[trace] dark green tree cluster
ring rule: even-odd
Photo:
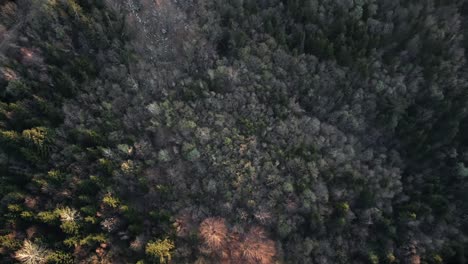
[[[66,130],[64,126],[68,121],[66,113],[73,107],[65,103],[84,94],[93,97],[96,81],[106,76],[105,68],[112,65],[126,66],[129,56],[124,44],[128,37],[125,33],[125,16],[108,8],[103,1],[50,0],[46,1],[1,1],[0,84],[0,163],[1,191],[0,213],[2,262],[9,263],[16,261],[27,263],[113,263],[112,258],[123,255],[136,260],[144,258],[144,243],[141,250],[131,253],[119,249],[122,245],[110,243],[116,237],[125,244],[132,233],[141,234],[145,216],[137,214],[116,192],[111,175],[122,166],[104,154],[106,147],[113,144],[106,131],[119,125],[119,118],[107,112],[107,122],[98,127],[84,126]],[[148,233],[155,236],[166,232],[162,228]],[[74,117],[92,120],[92,116],[80,116],[77,111]],[[170,225],[162,220],[154,225]],[[117,232],[117,227],[127,229],[127,232]],[[121,150],[129,152],[123,144]],[[114,80],[107,85],[116,85]]]

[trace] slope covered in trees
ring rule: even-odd
[[[467,263],[468,225],[468,65],[468,5],[462,1],[339,0],[124,0],[0,0],[0,261],[6,263],[438,263]]]

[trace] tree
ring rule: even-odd
[[[211,251],[216,251],[222,249],[226,245],[227,241],[228,230],[224,219],[220,218],[207,218],[200,224],[199,231],[200,236],[207,247]]]
[[[173,241],[172,241],[167,238],[163,240],[159,239],[153,242],[149,242],[146,246],[146,247],[145,251],[148,256],[153,259],[159,259],[160,264],[161,263],[169,263],[171,259],[173,249],[175,248]]]
[[[24,240],[23,246],[20,250],[16,251],[14,257],[21,262],[25,264],[44,264],[46,263],[49,252],[48,250],[36,244],[35,244],[28,240]]]

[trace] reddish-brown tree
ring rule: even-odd
[[[199,229],[200,237],[203,239],[204,243],[210,250],[215,251],[221,250],[226,244],[227,240],[228,229],[226,225],[225,220],[221,218],[206,218],[200,225]]]
[[[276,254],[275,244],[272,240],[268,239],[266,234],[263,228],[259,227],[253,227],[246,236],[241,246],[242,257],[245,263],[251,263],[270,264],[274,262],[274,258]]]

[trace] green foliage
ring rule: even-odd
[[[36,127],[31,129],[25,130],[22,133],[23,139],[24,137],[28,144],[33,144],[33,145],[41,155],[46,155],[48,152],[50,137],[50,133],[48,129],[44,127]]]
[[[458,175],[460,175],[462,177],[468,177],[468,168],[465,167],[463,163],[459,163],[458,165],[457,163],[457,171]]]
[[[337,210],[339,214],[344,215],[350,210],[350,207],[348,203],[346,202],[342,202],[337,205]]]
[[[294,192],[294,186],[289,182],[285,182],[283,186],[284,191],[288,193],[290,193]]]
[[[33,212],[29,211],[22,211],[20,215],[22,219],[26,220],[30,220],[34,219],[35,216]]]
[[[175,247],[173,241],[172,241],[167,238],[163,239],[165,240],[160,240],[160,239],[153,242],[150,242],[146,245],[145,252],[147,256],[153,259],[159,259],[159,263],[169,263],[171,260],[172,252]]]
[[[439,255],[435,254],[437,255],[433,255],[432,260],[434,264],[440,264],[444,263],[443,258]]]
[[[368,254],[368,260],[370,264],[379,264],[379,257],[374,253],[372,252]]]
[[[171,160],[171,158],[169,152],[167,150],[163,149],[158,152],[158,160],[162,162],[167,162]]]
[[[72,137],[76,142],[76,143],[81,145],[84,147],[89,147],[102,145],[104,144],[104,140],[102,136],[97,132],[93,130],[89,129],[75,129],[72,133]]]
[[[21,205],[17,204],[8,204],[7,207],[8,211],[15,213],[19,213],[23,211],[23,207]]]
[[[184,145],[182,147],[182,152],[184,156],[187,160],[192,161],[196,160],[201,157],[199,156],[201,155],[196,146],[192,144],[184,143]]]
[[[102,158],[98,160],[99,167],[101,171],[107,174],[111,175],[114,168],[114,164],[111,161],[107,159]],[[99,178],[98,180],[97,178],[95,182],[99,182]]]
[[[87,205],[87,206],[82,207],[81,206],[80,211],[84,213],[82,214],[89,215],[95,215],[97,211],[97,208],[95,206],[91,205]]]
[[[64,244],[71,247],[74,246],[78,245],[85,246],[83,245],[90,246],[94,246],[99,243],[104,243],[108,240],[104,234],[90,234],[82,238],[80,238],[76,236],[75,237],[71,237],[65,240]]]
[[[0,131],[0,139],[2,143],[4,146],[11,147],[15,147],[21,142],[21,138],[22,139],[20,134],[14,131]]]
[[[67,222],[62,222],[62,223],[60,226],[60,227],[64,233],[71,235],[77,235],[79,232],[79,227],[78,223],[70,221],[65,221]]]
[[[9,82],[5,90],[6,96],[7,96],[13,99],[17,100],[30,95],[30,88],[24,84],[24,83],[19,80],[16,80]]]
[[[54,251],[47,256],[47,264],[71,264],[75,263],[74,260],[73,256],[69,253],[68,253],[61,251]]]
[[[131,153],[131,147],[129,145],[125,144],[121,144],[117,145],[117,147],[119,150],[120,151],[124,154],[128,154],[127,155]]]
[[[4,203],[8,203],[21,202],[25,197],[26,196],[22,193],[17,191],[13,191],[15,192],[10,192],[3,196],[2,201]]]
[[[14,251],[18,250],[21,246],[22,244],[19,240],[15,239],[8,235],[3,235],[1,236],[0,237],[0,247],[10,251]]]
[[[395,263],[397,259],[396,258],[394,254],[392,253],[388,253],[386,256],[387,263]]]
[[[277,229],[278,230],[278,234],[281,238],[285,238],[286,237],[292,232],[292,229],[291,225],[283,221],[279,223]]]
[[[117,208],[120,204],[120,202],[118,198],[114,196],[110,193],[108,193],[102,198],[102,202],[106,205],[112,208]]]
[[[46,179],[47,183],[56,184],[62,184],[65,179],[65,175],[59,171],[57,170],[51,170],[47,173],[47,177]]]
[[[52,225],[57,224],[60,216],[59,215],[57,211],[42,211],[44,212],[39,212],[37,215],[38,220],[44,223],[50,224]]]

